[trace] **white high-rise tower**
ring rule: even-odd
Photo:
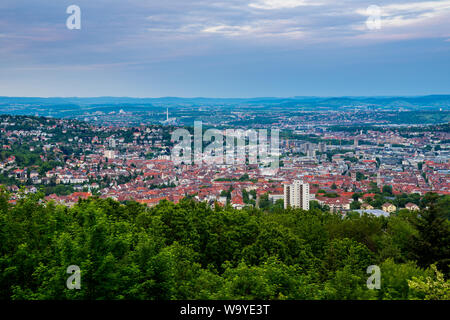
[[[292,184],[288,185],[284,185],[284,208],[287,209],[288,207],[295,208],[300,208],[304,210],[309,210],[310,193],[309,192],[309,184],[304,182],[297,180]]]

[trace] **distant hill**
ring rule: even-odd
[[[107,112],[123,110],[128,111],[160,111],[162,106],[174,108],[181,107],[207,107],[211,108],[218,107],[225,109],[260,108],[267,110],[271,108],[282,109],[288,111],[292,109],[317,110],[330,110],[355,108],[373,110],[413,111],[420,110],[450,110],[450,95],[430,95],[428,96],[406,97],[399,96],[377,97],[288,97],[284,98],[272,97],[240,98],[206,98],[202,97],[192,98],[169,97],[153,98],[107,97],[95,97],[89,98],[69,97],[65,98],[57,97],[46,98],[34,97],[0,97],[0,113],[67,117],[100,111]]]

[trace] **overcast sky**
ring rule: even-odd
[[[415,95],[445,93],[450,94],[450,0],[433,1],[295,0],[15,0],[0,0],[0,96],[122,96],[145,97],[177,96],[188,97],[333,96],[354,95]],[[71,5],[78,5],[81,9],[81,30],[68,30],[66,8]],[[368,7],[375,5],[381,9],[380,29],[373,29],[374,24],[367,25]]]

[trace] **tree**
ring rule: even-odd
[[[13,205],[8,202],[8,194],[0,189],[0,299],[56,299],[60,300],[131,299],[325,299],[426,299],[447,298],[448,285],[438,273],[429,268],[428,261],[437,261],[441,270],[448,254],[448,243],[444,242],[446,224],[436,218],[430,220],[429,215],[448,209],[448,198],[430,194],[425,197],[429,210],[422,212],[401,212],[388,218],[362,214],[342,216],[312,205],[312,210],[282,209],[282,201],[266,210],[250,207],[238,211],[228,206],[211,208],[207,203],[184,198],[178,204],[163,200],[156,207],[149,208],[134,201],[123,202],[95,197],[79,201],[71,208],[44,201],[42,193],[24,195]],[[367,290],[367,267],[375,264],[381,265],[382,290]],[[81,268],[81,290],[67,290],[65,283],[68,277],[66,270],[72,264]]]
[[[436,266],[432,264],[431,269],[435,272],[435,277],[429,276],[426,277],[422,276],[417,277],[413,277],[412,280],[408,280],[408,285],[411,291],[412,291],[411,296],[412,299],[439,300],[450,300],[450,280],[445,280],[443,274],[437,270]]]
[[[334,240],[329,244],[325,258],[325,266],[328,273],[348,266],[353,272],[362,276],[369,265],[373,264],[373,253],[364,245],[348,238],[343,238],[345,239]]]
[[[423,166],[423,162],[418,162],[418,167],[419,171],[422,171]]]
[[[397,262],[406,262],[412,258],[411,249],[411,244],[413,236],[417,236],[418,233],[412,222],[416,217],[414,213],[407,211],[403,212],[400,212],[398,216],[395,215],[391,216],[387,222],[386,231],[379,239],[380,249],[378,253],[381,260],[384,260],[390,258]]]
[[[298,267],[286,265],[273,257],[262,264],[258,266],[250,266],[242,262],[234,269],[228,262],[223,276],[224,280],[223,285],[214,296],[215,299],[257,299],[261,300],[278,299],[314,299],[318,297],[319,286],[312,284],[312,277],[304,275]]]
[[[379,157],[376,157],[376,167],[379,168],[381,164],[381,161]]]
[[[322,299],[333,300],[365,300],[374,299],[376,294],[373,290],[369,290],[366,286],[365,281],[365,277],[354,273],[347,265],[343,269],[339,270],[334,274],[333,278],[329,280],[325,283],[323,291],[320,293]]]
[[[392,196],[393,194],[392,186],[386,186],[388,185],[384,186],[383,185],[382,192],[383,194],[388,196]]]
[[[359,181],[366,180],[367,178],[364,174],[358,171],[357,173],[356,171],[356,180]]]
[[[407,282],[415,277],[419,277],[425,274],[431,274],[429,271],[419,268],[415,263],[410,261],[406,263],[400,264],[395,263],[393,259],[387,259],[380,265],[381,273],[381,285],[380,290],[377,290],[377,298],[381,300],[407,300],[410,295],[410,287]]]
[[[450,258],[450,222],[445,218],[444,213],[439,206],[438,197],[436,194],[426,194],[426,200],[429,205],[428,209],[422,211],[415,222],[415,226],[418,232],[418,234],[413,237],[411,248],[414,258],[417,259],[419,265],[423,267],[436,263],[438,268],[448,275]]]
[[[264,210],[269,209],[271,205],[271,201],[270,201],[267,193],[262,195],[261,194],[259,201],[259,208]]]
[[[379,188],[375,182],[370,182],[369,185],[369,192],[372,193],[376,193],[374,194],[380,193],[380,189]]]
[[[248,202],[249,204],[249,197],[248,192],[244,189],[243,188],[242,193],[243,202],[247,204]]]
[[[439,199],[436,205],[438,208],[438,209],[447,220],[450,220],[450,195],[445,195]]]
[[[361,205],[359,201],[352,201],[354,202],[350,203],[350,209],[353,210],[357,210],[361,208]]]

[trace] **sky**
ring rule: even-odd
[[[431,1],[373,0],[147,0],[0,0],[0,96],[71,97],[119,96],[138,97],[243,97],[342,96],[374,96],[450,94],[450,0]],[[66,23],[70,15],[66,10],[71,4],[80,7],[81,29],[68,29]]]

